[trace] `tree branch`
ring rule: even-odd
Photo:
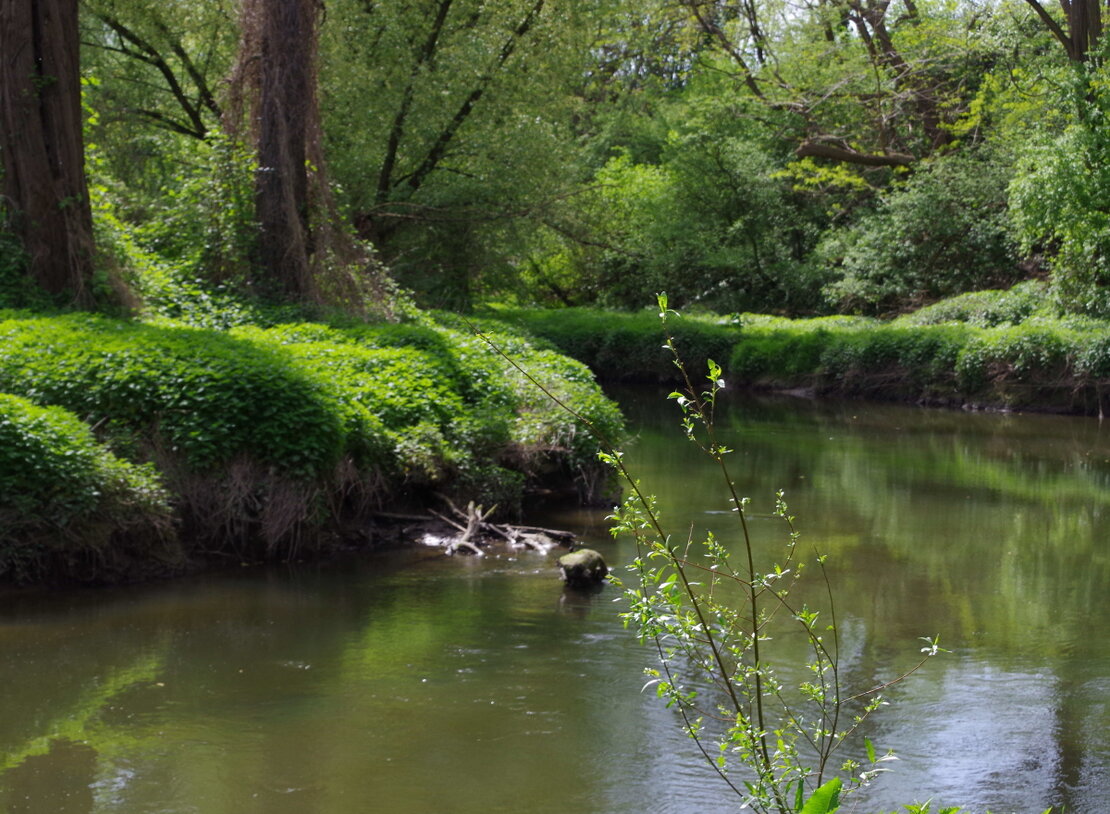
[[[122,48],[109,48],[129,55],[156,68],[163,76],[172,95],[182,109],[191,124],[191,128],[170,127],[170,129],[203,139],[207,133],[207,127],[204,122],[199,109],[188,97],[174,71],[159,51],[149,42],[117,19],[97,11],[92,11],[93,15],[118,35],[122,40],[131,44],[138,52]],[[151,118],[158,120],[166,120],[165,116]]]
[[[522,21],[513,31],[503,46],[492,69],[479,79],[479,83],[468,95],[453,117],[442,131],[423,161],[408,178],[407,183],[413,193],[420,188],[424,180],[438,165],[458,130],[469,116],[474,107],[484,94],[497,71],[503,67],[511,56],[520,40],[528,33],[544,6],[546,0],[537,0]]]
[[[207,82],[202,73],[198,70],[179,40],[173,37],[168,28],[161,20],[156,20],[155,24],[160,33],[165,36],[170,49],[179,59],[197,90],[199,101],[219,120],[222,115],[222,111],[215,99]]]
[[[1065,33],[1063,29],[1051,16],[1043,6],[1036,0],[1024,0],[1037,14],[1048,29],[1064,47],[1070,59],[1075,60],[1076,58],[1073,52],[1073,45],[1069,36]]]
[[[683,0],[683,4],[689,9],[704,32],[716,39],[721,48],[725,51],[742,70],[745,84],[754,95],[761,100],[765,98],[762,90],[759,86],[754,74],[744,57],[730,41],[727,35],[722,28],[704,14],[698,3],[694,0]]]
[[[862,153],[850,148],[840,147],[829,143],[807,139],[801,143],[795,151],[796,157],[813,157],[822,158],[865,166],[884,167],[906,167],[914,165],[918,159],[911,155],[893,152],[881,154]]]
[[[396,160],[406,121],[414,97],[416,80],[424,64],[431,64],[434,60],[438,42],[453,0],[440,0],[438,10],[427,38],[414,63],[397,112],[394,118],[388,138],[386,151],[379,174],[376,193],[376,201],[380,204],[388,200],[393,181],[393,176]]]

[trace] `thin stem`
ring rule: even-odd
[[[734,508],[740,522],[747,561],[749,582],[754,585],[756,578],[753,547],[743,504],[737,492],[717,440],[712,410],[707,410],[701,395],[691,382],[688,372],[675,347],[672,335],[666,329],[666,310],[662,309],[666,337],[666,346],[674,357],[674,363],[680,372],[695,413],[706,431],[708,452],[718,465],[729,491]],[[763,694],[759,624],[759,591],[751,590],[747,592],[753,626],[751,632],[754,686],[754,700],[759,746],[765,772],[772,780],[772,791],[781,810],[786,811],[785,803],[781,798],[778,787],[773,781],[773,764],[767,739]],[[713,380],[710,392],[710,404],[715,405],[718,384]],[[736,701],[730,682],[730,696]]]
[[[628,483],[660,541],[667,542],[668,538],[649,502],[628,470],[610,439],[586,417],[562,401],[538,380],[511,358],[476,326],[466,320],[469,328],[496,353],[563,409],[582,423],[591,433],[615,463],[622,478]],[[728,693],[736,709],[740,711],[741,707],[734,687],[728,679],[731,674],[726,667],[711,627],[705,617],[703,609],[679,559],[669,545],[664,545],[667,551],[698,619],[698,625],[704,631],[718,671],[724,680]],[[760,719],[761,731],[763,725]]]

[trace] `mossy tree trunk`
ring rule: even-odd
[[[264,0],[265,12],[262,22],[258,134],[259,171],[256,189],[256,207],[262,233],[261,256],[263,264],[283,286],[287,294],[295,298],[307,297],[313,289],[308,259],[312,250],[309,214],[306,144],[310,107],[315,108],[314,70],[316,30],[316,9],[314,0]]]
[[[241,17],[242,37],[237,64],[232,79],[234,116],[238,119],[244,106],[250,110],[249,129],[257,149],[256,214],[259,227],[258,260],[269,281],[288,300],[312,300],[318,298],[313,272],[314,239],[310,197],[309,159],[312,146],[319,137],[319,116],[316,92],[317,24],[320,7],[316,0],[244,0]],[[241,124],[233,120],[232,130]]]
[[[29,259],[28,271],[37,284],[57,299],[90,306],[93,240],[91,211],[84,169],[77,14],[77,0],[0,0],[0,151],[3,163],[2,204],[10,210],[10,226],[21,241]]]

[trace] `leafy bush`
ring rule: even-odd
[[[169,499],[152,468],[123,462],[94,440],[88,427],[75,416],[60,408],[40,408],[21,398],[0,393],[0,580],[24,581],[48,572],[69,577],[83,577],[89,560],[98,563],[97,576],[125,555],[166,559],[176,553],[171,532]]]
[[[794,320],[743,313],[737,320],[741,328],[736,342],[729,357],[728,373],[740,382],[783,383],[796,383],[817,373],[820,369],[823,353],[837,334],[876,324],[873,320],[850,317],[827,317],[804,320]]]
[[[236,332],[286,344],[296,357],[327,376],[337,387],[342,403],[356,406],[381,423],[383,436],[391,453],[389,468],[403,474],[409,483],[432,483],[455,480],[461,491],[478,487],[478,492],[501,495],[496,501],[509,508],[519,502],[522,477],[542,477],[554,468],[566,475],[588,478],[595,467],[596,443],[576,426],[572,418],[535,389],[506,359],[494,353],[483,340],[446,326],[378,325],[327,327],[316,324],[283,325],[266,332]],[[516,336],[497,330],[487,332],[488,339],[560,397],[618,438],[624,426],[615,405],[604,397],[587,367]]]
[[[576,226],[561,232],[588,236],[583,242],[554,241],[559,248],[537,253],[531,272],[540,286],[554,289],[564,302],[583,301],[603,307],[621,308],[651,300],[656,291],[667,290],[676,304],[697,303],[720,310],[761,308],[806,311],[821,307],[819,292],[825,280],[807,259],[818,234],[813,215],[783,177],[775,157],[747,134],[721,132],[721,121],[713,134],[688,124],[671,133],[658,164],[635,163],[626,151],[611,158],[595,175],[593,187],[574,199],[575,211],[567,214]]]
[[[950,322],[962,322],[982,327],[992,327],[1005,324],[1018,324],[1045,308],[1048,293],[1046,284],[1040,281],[1032,280],[1018,284],[1007,290],[988,290],[968,292],[941,301],[897,318],[896,323],[910,325],[929,325]]]
[[[1026,252],[1043,251],[1049,256],[1052,270],[1052,289],[1057,305],[1065,312],[1085,314],[1102,318],[1110,317],[1110,207],[1110,142],[1103,122],[1107,100],[1104,89],[1095,104],[1084,102],[1097,124],[1083,123],[1074,124],[1051,141],[1031,144],[1011,186],[1012,217]],[[1093,88],[1105,88],[1105,82],[1101,80]]]
[[[96,218],[116,232],[125,232],[128,252],[144,255],[185,279],[204,279],[213,283],[243,283],[249,280],[258,229],[254,217],[254,159],[249,150],[226,137],[215,135],[202,141],[190,140],[186,143],[164,137],[158,149],[179,153],[165,163],[177,172],[163,184],[157,195],[138,195],[130,186],[111,181],[97,164],[94,183],[90,191],[96,205]]]
[[[19,237],[10,230],[3,200],[0,198],[0,308],[49,308],[52,304],[49,295],[28,276],[27,262],[28,257]]]
[[[1030,321],[1021,325],[986,329],[972,335],[958,356],[956,370],[961,386],[966,393],[975,394],[988,388],[1012,407],[1039,403],[1048,397],[1048,391],[1054,388],[1075,389],[1073,365],[1077,351],[1088,342],[1089,338],[1065,326],[1048,320],[1040,322]]]
[[[0,387],[40,403],[65,406],[97,425],[119,451],[158,463],[179,496],[191,531],[206,539],[263,539],[268,554],[308,529],[338,518],[347,499],[373,499],[414,486],[469,490],[499,497],[508,508],[519,502],[524,477],[542,477],[554,470],[585,479],[594,463],[594,445],[561,410],[537,395],[510,365],[476,338],[441,326],[289,323],[272,328],[242,327],[225,334],[165,324],[149,325],[74,314],[51,318],[0,312]],[[623,426],[615,406],[604,398],[586,367],[506,333],[494,338],[555,391],[617,436]]]
[[[150,451],[166,451],[195,471],[211,471],[244,455],[294,478],[312,479],[326,473],[339,457],[342,440],[334,396],[324,384],[299,369],[286,353],[213,332],[119,321],[87,315],[73,314],[50,318],[8,319],[0,323],[0,388],[40,403],[64,406],[93,423],[110,422],[112,428],[131,434],[132,440]]]
[[[822,355],[822,383],[824,389],[847,394],[875,394],[887,398],[946,400],[957,398],[955,369],[958,357],[967,340],[970,329],[959,325],[903,327],[892,325],[880,325],[869,329],[839,334]]]
[[[686,383],[670,395],[682,412],[684,434],[712,461],[737,524],[703,532],[691,523],[685,544],[677,544],[653,496],[644,491],[617,451],[607,447],[602,454],[628,487],[628,496],[614,511],[612,533],[634,536],[637,555],[628,568],[636,580],[625,591],[628,610],[621,616],[658,655],[657,666],[645,670],[657,695],[678,712],[683,730],[743,806],[765,814],[832,814],[840,809],[840,796],[865,787],[894,755],[880,755],[869,739],[862,739],[866,758],[853,759],[834,754],[884,702],[880,692],[903,679],[941,651],[934,637],[916,666],[892,681],[849,695],[831,587],[821,608],[792,596],[812,568],[825,577],[827,555],[816,548],[804,553],[781,490],[777,492],[774,514],[781,522],[783,546],[779,562],[769,561],[764,534],[757,545],[748,519],[749,499],[737,492],[727,454],[733,451],[720,445],[715,422],[717,400],[724,385],[719,365],[709,364],[707,385],[693,370],[683,377]],[[806,666],[797,682],[789,680],[775,662],[783,660]],[[670,313],[665,295],[659,296],[660,312],[665,323]],[[780,650],[783,640],[797,645],[804,640],[803,650]],[[717,690],[706,703],[701,690],[708,685]],[[732,781],[741,766],[743,783]],[[675,354],[676,366],[684,369],[683,360]]]
[[[111,194],[102,187],[94,187],[92,195],[95,234],[98,251],[122,270],[133,291],[141,301],[141,310],[148,319],[165,319],[191,327],[221,330],[240,325],[271,325],[286,321],[305,318],[309,307],[269,303],[252,294],[240,278],[208,279],[192,265],[177,258],[168,258],[146,246],[140,229],[127,223],[118,216]]]
[[[820,250],[829,262],[840,268],[843,277],[828,287],[827,295],[845,309],[874,314],[903,309],[906,304],[940,298],[965,291],[1013,283],[1021,278],[1015,248],[1009,234],[1006,192],[1010,174],[1007,166],[984,155],[960,153],[938,158],[886,194],[877,209],[845,231],[830,234]]]
[[[282,345],[299,368],[330,383],[343,410],[346,448],[360,468],[400,472],[407,478],[436,482],[445,478],[464,453],[453,430],[455,422],[464,422],[464,403],[446,366],[433,355],[413,346],[375,347],[360,341],[359,332],[348,332],[318,324],[288,324],[265,330],[254,328],[235,329],[233,336],[255,342],[261,347]],[[360,332],[363,341],[370,334]]]
[[[218,333],[179,327],[147,325],[72,313],[54,318],[15,318],[0,322],[0,388],[42,404],[64,406],[97,427],[126,456],[155,461],[178,500],[189,539],[202,547],[232,543],[245,555],[245,547],[260,544],[265,556],[286,552],[306,528],[317,525],[319,486],[332,476],[343,450],[343,430],[337,396],[328,384],[302,369],[279,347],[263,347]]]
[[[868,317],[837,316],[799,319],[744,313],[727,319],[685,318],[670,323],[679,349],[688,348],[695,364],[705,364],[706,359],[724,360],[725,377],[732,383],[785,388],[810,387],[821,393],[950,404],[963,403],[1093,413],[1098,411],[1104,383],[1110,382],[1110,323],[1079,315],[1054,318],[1044,316],[1044,284],[1029,280],[1008,291],[986,291],[960,295],[887,323]],[[538,310],[497,309],[497,319],[533,333],[593,367],[602,379],[676,381],[676,370],[661,364],[654,351],[666,352],[652,334],[653,317],[583,309]]]

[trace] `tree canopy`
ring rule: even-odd
[[[203,0],[157,4],[110,0],[3,0],[5,53],[21,51],[12,38],[39,31],[30,62],[2,74],[5,206],[0,273],[87,306],[97,297],[94,266],[120,276],[151,297],[150,272],[278,299],[350,305],[387,298],[386,271],[424,303],[463,309],[490,298],[528,304],[641,306],[663,288],[680,304],[793,314],[844,311],[889,315],[961,291],[1048,277],[1059,310],[1110,315],[1110,229],[1105,225],[1106,49],[1097,1],[1051,7],[1034,0],[958,3],[922,0],[600,0],[586,4],[561,0],[417,0],[400,4],[365,0]],[[14,24],[47,10],[57,29]],[[69,235],[65,248],[46,251],[42,233]]]

